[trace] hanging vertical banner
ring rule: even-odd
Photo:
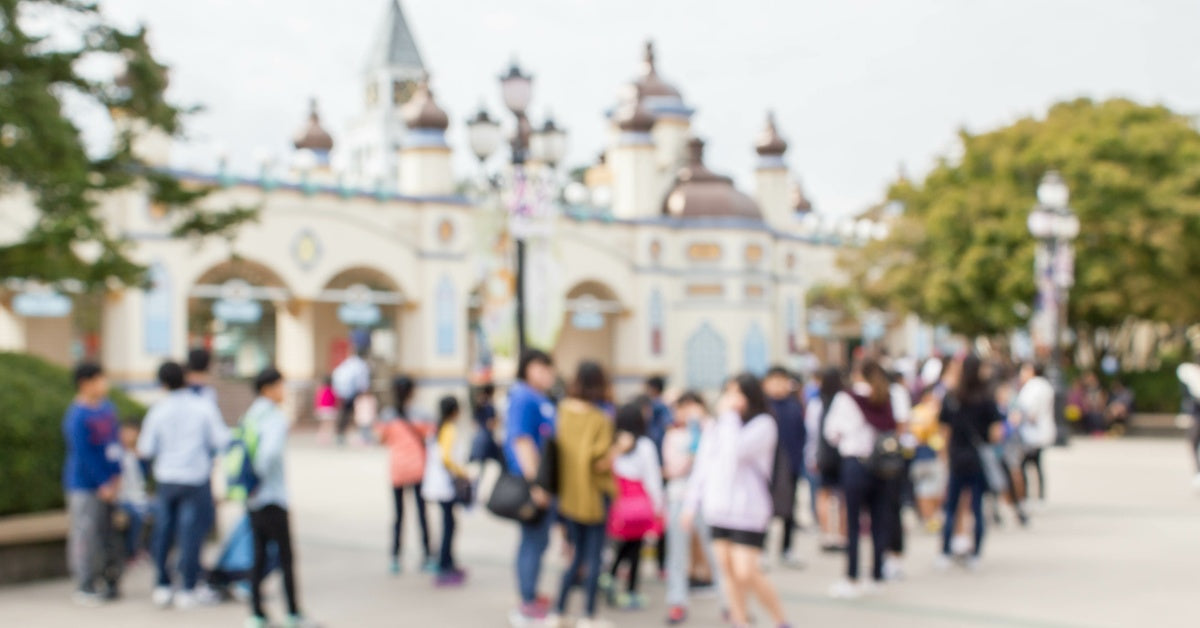
[[[145,292],[143,301],[144,323],[144,350],[147,355],[156,356],[166,356],[171,354],[172,299],[170,278],[164,265],[156,262],[149,269],[150,288]]]

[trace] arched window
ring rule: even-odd
[[[663,320],[664,314],[663,309],[662,294],[657,288],[651,292],[649,307],[649,326],[650,354],[654,356],[658,356],[662,355],[664,342],[663,335],[664,324]]]
[[[443,275],[438,284],[435,299],[436,341],[436,351],[439,356],[452,356],[456,350],[457,325],[455,287],[450,277]]]
[[[745,337],[743,347],[744,369],[760,377],[766,374],[768,367],[768,353],[764,334],[759,324],[755,321],[750,327]]]
[[[712,390],[721,388],[727,375],[725,342],[720,335],[709,323],[705,322],[689,338],[686,345],[687,381],[689,387],[702,390]]]

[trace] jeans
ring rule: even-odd
[[[790,553],[792,546],[793,534],[797,525],[793,507],[792,513],[787,517],[782,518],[782,526],[783,532],[781,550],[781,555],[786,555]],[[799,474],[793,474],[790,480],[791,493],[790,494],[794,496],[797,491],[800,482],[803,477]]]
[[[268,505],[261,509],[249,513],[254,539],[254,565],[252,570],[251,587],[252,614],[259,619],[265,617],[262,607],[261,585],[268,571],[268,543],[273,543],[277,550],[289,615],[294,616],[300,615],[295,583],[288,511],[276,505]]]
[[[445,573],[453,571],[457,568],[452,556],[452,546],[455,529],[455,524],[454,509],[455,503],[452,499],[451,501],[440,502],[442,514],[442,522],[443,526],[441,540],[439,559],[439,571]]]
[[[637,594],[642,553],[644,542],[643,538],[634,540],[623,540],[618,542],[614,561],[611,567],[611,575],[613,579],[613,590],[616,590],[616,578],[622,563],[628,564],[627,581],[626,591],[631,594]]]
[[[200,553],[204,539],[212,526],[214,510],[209,482],[199,485],[159,483],[155,504],[155,521],[152,548],[157,574],[157,586],[168,587],[173,583],[167,564],[172,545],[176,545],[179,553],[178,570],[182,579],[183,590],[190,591],[196,586],[200,568]]]
[[[427,561],[432,555],[431,544],[424,500],[421,496],[421,483],[411,487],[394,487],[395,516],[392,534],[392,544],[391,557],[399,558],[402,546],[404,511],[404,494],[406,489],[412,493],[415,501],[422,541],[423,556]]]
[[[859,566],[860,525],[862,511],[865,506],[870,515],[870,527],[873,553],[872,576],[875,581],[883,580],[883,554],[888,544],[889,514],[886,483],[871,473],[860,459],[846,456],[842,461],[841,478],[847,514],[847,576],[850,581],[858,580]]]
[[[546,512],[535,522],[531,524],[521,523],[520,539],[516,560],[516,572],[519,590],[522,601],[528,605],[536,601],[538,581],[540,576],[543,555],[548,547],[550,539],[550,533],[554,519],[553,512]]]
[[[983,514],[983,496],[987,489],[987,481],[983,473],[963,474],[957,473],[952,470],[950,476],[945,509],[945,522],[943,528],[943,542],[942,551],[944,555],[951,555],[951,540],[955,526],[960,498],[964,489],[971,489],[971,505],[974,522],[974,535],[975,545],[973,555],[977,557],[981,551],[985,527],[985,520]]]
[[[481,426],[476,432],[472,440],[471,450],[469,458],[469,462],[485,462],[489,460],[494,460],[503,466],[504,463],[502,451],[495,439],[491,431]]]
[[[147,509],[146,505],[122,502],[119,508],[126,514],[127,524],[124,537],[125,558],[130,559],[135,558],[141,545],[142,533]]]
[[[120,536],[112,522],[115,505],[100,499],[95,492],[78,490],[68,492],[67,499],[70,521],[68,540],[68,562],[79,591],[96,592],[97,581],[101,581],[110,588],[115,588],[122,574],[123,568],[120,547]]]
[[[564,615],[566,611],[567,596],[577,581],[581,568],[586,570],[583,576],[583,586],[585,593],[585,616],[590,618],[595,616],[598,586],[602,557],[606,536],[606,528],[604,523],[594,524],[582,524],[571,521],[565,521],[569,536],[573,541],[575,550],[570,564],[563,575],[556,607],[559,614]]]
[[[689,586],[689,569],[691,561],[691,534],[682,527],[683,499],[673,499],[668,502],[668,525],[666,533],[667,547],[667,563],[666,602],[668,606],[686,606],[688,602]],[[708,564],[713,567],[712,572],[714,582],[719,592],[721,589],[720,571],[713,555],[711,532],[698,513],[693,520],[693,529],[698,535]]]

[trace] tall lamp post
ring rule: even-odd
[[[1051,316],[1051,360],[1046,372],[1055,392],[1055,419],[1057,426],[1057,444],[1064,447],[1069,439],[1065,413],[1065,387],[1062,366],[1062,339],[1067,321],[1067,298],[1074,279],[1074,257],[1073,242],[1080,232],[1080,222],[1069,206],[1069,189],[1057,171],[1051,170],[1044,175],[1037,189],[1038,204],[1031,211],[1028,220],[1029,232],[1040,243],[1035,265],[1036,284],[1043,308],[1053,308]]]
[[[525,289],[526,261],[526,241],[529,236],[529,221],[532,216],[528,186],[527,162],[531,160],[544,166],[544,176],[556,184],[555,170],[566,154],[566,132],[556,126],[553,120],[548,118],[542,128],[534,129],[527,116],[527,110],[532,98],[532,76],[524,73],[515,60],[504,75],[500,76],[501,94],[505,107],[515,116],[515,129],[510,139],[511,159],[511,175],[507,182],[513,194],[510,230],[516,242],[516,323],[518,356],[524,353],[527,346]],[[468,121],[468,140],[472,150],[482,165],[499,147],[503,136],[499,125],[482,106],[478,113]],[[491,192],[499,192],[505,181],[500,177],[489,177]]]

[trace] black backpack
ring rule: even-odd
[[[842,458],[837,449],[824,437],[824,431],[826,420],[832,405],[832,398],[828,404],[823,403],[822,411],[818,425],[818,436],[816,456],[816,464],[818,472],[824,477],[833,478],[839,476]]]

